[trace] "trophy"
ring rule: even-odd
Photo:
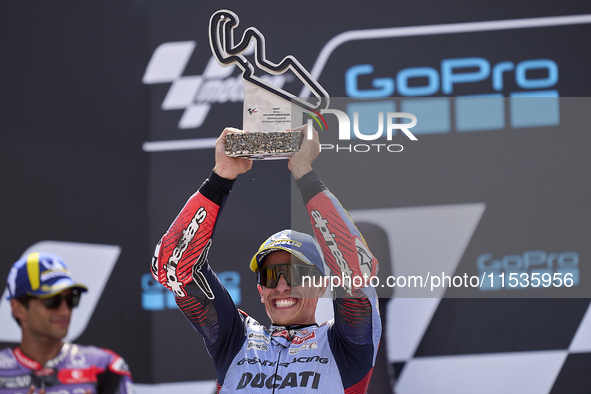
[[[288,158],[298,150],[304,135],[303,128],[294,129],[303,123],[303,114],[320,115],[319,111],[328,107],[329,101],[328,94],[298,61],[291,55],[285,56],[279,64],[274,64],[266,59],[264,36],[254,27],[247,28],[238,44],[234,44],[234,30],[239,24],[239,17],[230,10],[219,10],[211,16],[209,28],[209,39],[212,52],[218,63],[225,67],[235,64],[242,70],[242,77],[244,84],[243,129],[247,133],[229,133],[226,138],[226,156],[255,160],[278,159]],[[314,105],[270,84],[254,75],[254,67],[243,55],[253,41],[255,45],[255,62],[260,69],[270,74],[280,75],[290,70],[307,86],[318,101]]]

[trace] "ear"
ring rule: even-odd
[[[10,301],[12,312],[13,315],[17,318],[22,321],[24,318],[26,313],[26,309],[28,309],[22,303],[13,298]]]
[[[262,290],[261,285],[257,285],[257,289],[260,295],[260,299],[263,304],[265,303],[263,295],[263,291]]]

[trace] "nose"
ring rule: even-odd
[[[276,290],[282,292],[288,290],[290,290],[290,286],[287,282],[283,273],[281,273],[279,277],[278,284],[277,282]]]
[[[68,316],[71,312],[71,309],[69,308],[65,299],[62,296],[60,304],[57,310],[60,314],[68,314]]]

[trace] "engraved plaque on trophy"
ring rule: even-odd
[[[266,60],[264,36],[254,27],[250,27],[245,30],[239,43],[234,45],[234,30],[239,24],[239,17],[230,10],[219,10],[211,16],[209,28],[209,39],[213,55],[221,66],[236,65],[241,68],[244,85],[243,130],[247,133],[229,133],[226,138],[226,154],[231,157],[246,158],[256,160],[289,158],[292,154],[298,151],[304,134],[301,127],[304,113],[315,113],[328,107],[329,98],[327,93],[311,76],[293,56],[287,55],[278,65]],[[317,104],[313,105],[255,76],[253,65],[243,55],[252,43],[256,46],[254,52],[256,66],[269,74],[280,75],[290,70],[306,85],[318,100]]]

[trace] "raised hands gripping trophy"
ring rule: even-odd
[[[328,107],[329,101],[328,94],[298,61],[291,55],[286,56],[278,65],[266,60],[264,36],[254,27],[247,28],[238,44],[234,45],[234,30],[239,24],[239,17],[230,10],[221,10],[214,13],[210,19],[209,32],[210,45],[214,56],[220,65],[225,67],[235,64],[243,70],[242,77],[244,84],[243,128],[247,133],[231,133],[226,136],[226,154],[231,157],[246,158],[256,160],[289,158],[292,154],[298,151],[304,134],[302,130],[292,130],[303,123],[303,113],[319,115],[319,111]],[[273,75],[280,75],[290,70],[306,85],[318,100],[315,106],[254,76],[254,67],[243,55],[254,40],[255,47],[255,61],[259,68]]]

